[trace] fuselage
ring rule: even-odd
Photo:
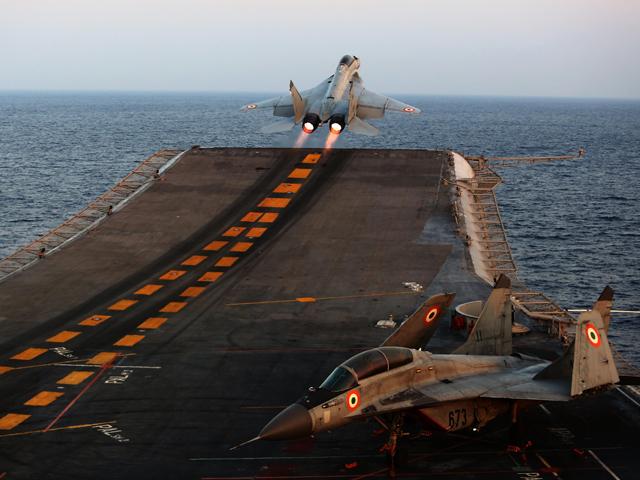
[[[494,388],[517,384],[529,380],[549,363],[536,358],[511,356],[435,355],[428,352],[397,347],[383,347],[356,355],[336,369],[319,388],[313,388],[295,404],[284,411],[267,425],[261,434],[262,438],[269,438],[269,427],[281,417],[289,417],[289,423],[296,416],[297,428],[295,433],[307,435],[332,429],[364,417],[404,411],[414,411],[435,426],[444,430],[456,430],[484,424],[509,409],[510,401],[481,398],[482,393]],[[386,352],[388,370],[375,373],[375,361],[361,362],[365,369],[359,372],[357,358],[375,350]],[[278,429],[279,435],[270,438],[283,439],[287,436],[283,421]],[[426,396],[434,400],[426,404],[414,405],[417,399],[422,399]],[[396,360],[404,350],[405,360]]]
[[[349,55],[345,55],[341,59],[331,80],[328,84],[326,91],[323,96],[317,99],[311,104],[307,106],[307,110],[302,123],[303,129],[306,133],[311,133],[321,125],[329,121],[331,130],[335,133],[340,133],[344,128],[346,124],[346,117],[349,105],[349,91],[353,75],[358,71],[360,64],[359,58]]]

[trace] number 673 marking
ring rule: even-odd
[[[466,409],[457,409],[450,411],[448,416],[449,428],[453,429],[466,426],[467,422],[467,414]]]

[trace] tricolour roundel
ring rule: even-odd
[[[599,347],[601,343],[601,340],[600,335],[598,331],[594,325],[590,323],[589,322],[586,326],[586,335],[589,342],[589,343],[595,347]]]
[[[410,113],[415,111],[415,108],[411,107],[405,107],[403,110]]]
[[[255,109],[257,106],[254,104],[250,104],[245,108],[250,109]]]
[[[349,411],[353,411],[357,409],[360,403],[360,394],[358,390],[352,390],[346,394],[346,404]]]
[[[428,310],[423,319],[424,323],[428,325],[437,317],[441,309],[437,306],[433,306]]]

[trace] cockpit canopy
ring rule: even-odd
[[[343,64],[349,66],[353,63],[355,59],[353,56],[349,55],[344,55],[340,60],[339,64]]]
[[[412,362],[413,356],[411,349],[400,347],[381,347],[362,352],[352,357],[335,369],[327,379],[321,384],[320,388],[334,392],[340,392],[345,391],[356,386],[359,381],[377,374],[389,371]]]

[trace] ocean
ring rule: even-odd
[[[543,291],[567,308],[588,308],[606,284],[616,291],[615,309],[640,310],[640,210],[638,179],[640,175],[640,101],[530,98],[417,96],[395,95],[423,110],[422,116],[390,115],[375,123],[383,134],[372,138],[344,134],[334,148],[447,148],[466,153],[493,156],[566,154],[584,146],[587,152],[583,159],[497,169],[504,180],[497,193],[520,278],[530,287]],[[110,187],[150,154],[164,147],[187,148],[194,144],[210,147],[292,147],[298,132],[265,136],[257,130],[274,119],[265,111],[245,113],[239,110],[243,104],[269,97],[263,93],[52,93],[0,92],[0,257],[4,257],[66,219]],[[634,363],[640,366],[640,315],[614,315],[610,336],[618,348]],[[325,136],[315,138],[304,146],[321,146]]]

